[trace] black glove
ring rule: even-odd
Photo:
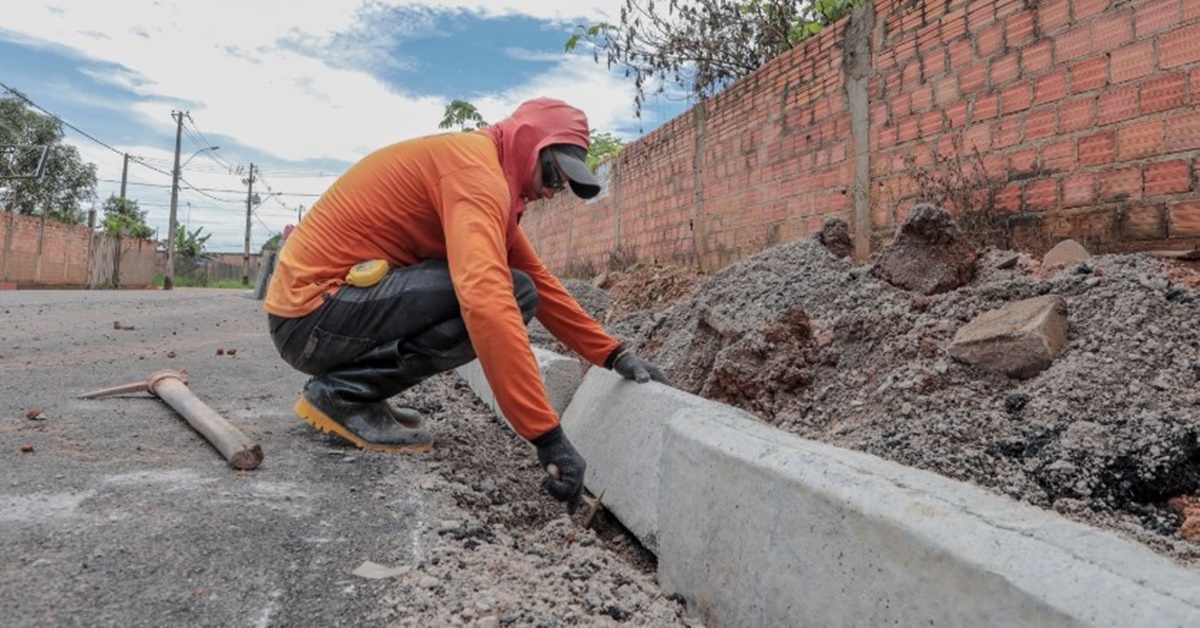
[[[568,514],[573,515],[576,511],[581,500],[586,462],[568,439],[560,426],[530,441],[537,447],[537,454],[539,461],[550,477],[542,478],[541,485],[553,498],[566,503]]]
[[[671,382],[657,366],[637,356],[622,346],[618,346],[606,361],[606,366],[615,371],[627,379],[642,383],[652,380],[670,386]]]

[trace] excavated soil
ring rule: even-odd
[[[681,389],[745,409],[770,424],[800,436],[857,450],[975,484],[1080,521],[1125,535],[1187,565],[1200,562],[1200,544],[1187,539],[1200,529],[1195,497],[1200,481],[1200,297],[1195,269],[1141,255],[1101,256],[1052,272],[1025,256],[993,249],[980,256],[972,282],[933,297],[914,294],[876,279],[872,262],[857,266],[835,255],[813,238],[769,249],[680,289],[682,273],[649,266],[631,268],[605,292],[585,282],[567,282],[585,306],[610,323],[608,329],[664,368]],[[1069,305],[1069,345],[1049,368],[1031,379],[1016,380],[956,362],[946,352],[956,330],[977,315],[1011,302],[1050,293],[1061,295]],[[670,290],[680,298],[645,309],[647,297]],[[632,312],[616,320],[610,312]]]

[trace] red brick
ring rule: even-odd
[[[902,143],[915,140],[920,136],[919,119],[915,114],[902,119],[897,126],[898,130],[897,140]]]
[[[1006,54],[992,62],[990,76],[991,84],[998,87],[1005,86],[1017,78],[1020,73],[1020,66],[1018,53],[1014,51]]]
[[[1054,37],[1054,57],[1059,63],[1063,63],[1080,58],[1092,52],[1091,30],[1089,26],[1081,25],[1072,28]]]
[[[947,67],[946,55],[943,49],[937,48],[935,51],[922,55],[923,75],[928,79],[946,73]]]
[[[1062,203],[1064,207],[1076,207],[1093,204],[1096,199],[1096,178],[1093,172],[1069,176],[1063,181],[1062,192]]]
[[[1126,46],[1111,52],[1110,73],[1111,83],[1116,84],[1148,76],[1154,69],[1154,41],[1150,40]]]
[[[1016,184],[1008,184],[998,192],[996,198],[996,207],[1006,213],[1016,213],[1022,210],[1021,204],[1022,190],[1020,185]]]
[[[1058,181],[1050,179],[1028,183],[1025,188],[1024,195],[1026,208],[1033,211],[1047,211],[1059,208],[1058,189]]]
[[[981,89],[985,86],[987,74],[987,67],[981,64],[977,64],[964,69],[959,73],[960,89],[964,95],[971,94]]]
[[[1026,76],[1035,75],[1053,66],[1053,50],[1051,42],[1047,40],[1043,40],[1021,49],[1021,65],[1022,71]]]
[[[1184,22],[1189,22],[1193,20],[1200,19],[1200,0],[1183,0],[1182,5]]]
[[[1041,166],[1051,172],[1070,172],[1075,170],[1078,164],[1076,157],[1076,143],[1074,139],[1067,139],[1048,144],[1042,148],[1040,159]]]
[[[913,112],[921,112],[927,110],[932,107],[932,86],[925,85],[911,92],[911,104]]]
[[[1000,149],[1005,148],[1019,144],[1021,140],[1021,126],[1019,121],[1015,116],[998,120],[993,124],[992,131],[992,140],[994,149]]]
[[[976,47],[977,55],[981,57],[988,57],[1002,50],[1004,46],[1002,29],[1000,25],[994,25],[983,28],[976,35]]]
[[[1181,113],[1168,117],[1166,121],[1166,152],[1173,152],[1200,149],[1200,110],[1195,112]]]
[[[1191,165],[1187,160],[1174,160],[1149,164],[1145,168],[1145,195],[1150,196],[1189,192],[1192,188]]]
[[[933,110],[920,115],[920,131],[921,137],[926,138],[933,137],[944,131],[944,119],[940,110]]]
[[[975,32],[984,26],[995,22],[995,4],[984,2],[975,2],[968,5],[967,10],[967,26],[970,31]]]
[[[1156,113],[1184,106],[1186,100],[1187,78],[1181,71],[1142,83],[1140,91],[1140,111],[1142,115]]]
[[[1116,137],[1114,132],[1107,130],[1080,138],[1079,143],[1079,160],[1081,165],[1094,166],[1113,162],[1116,152]]]
[[[1173,238],[1200,236],[1200,201],[1188,201],[1184,202],[1172,203],[1168,205],[1168,213],[1169,235]]]
[[[1135,16],[1134,23],[1136,30],[1136,36],[1140,39],[1156,33],[1170,29],[1179,25],[1180,15],[1180,10],[1178,2],[1159,0],[1157,1],[1144,2],[1135,8]]]
[[[1159,39],[1159,61],[1161,69],[1169,69],[1181,65],[1200,61],[1200,24],[1194,24],[1168,34],[1162,35]]]
[[[921,65],[920,61],[913,61],[906,64],[901,70],[903,90],[912,90],[918,87],[924,82],[924,78],[922,74]]]
[[[1065,69],[1045,74],[1034,80],[1034,104],[1044,104],[1058,101],[1066,97],[1067,91],[1067,73]]]
[[[949,121],[951,129],[960,129],[965,127],[968,122],[968,104],[964,101],[960,100],[945,107],[944,112]]]
[[[1092,23],[1092,41],[1106,49],[1111,49],[1134,41],[1133,17],[1129,10],[1123,10],[1108,14]]]
[[[957,77],[951,75],[941,77],[935,80],[933,86],[933,100],[935,105],[943,107],[951,103],[959,100],[959,95],[957,83]]]
[[[1033,98],[1033,92],[1032,85],[1028,83],[1020,83],[1007,88],[1002,91],[1001,96],[1002,113],[1006,115],[1026,110],[1031,106]]]
[[[1098,106],[1098,121],[1101,126],[1130,119],[1138,115],[1138,92],[1137,85],[1100,94]]]
[[[1111,0],[1075,0],[1073,3],[1073,19],[1077,22],[1081,22],[1088,18],[1098,14],[1107,9]]]
[[[982,153],[988,152],[991,148],[991,130],[989,126],[985,124],[976,124],[967,129],[963,135],[963,149],[969,153],[972,153],[977,150]]]
[[[1099,176],[1100,200],[1105,202],[1131,200],[1140,200],[1142,196],[1142,169],[1136,166],[1101,172]]]
[[[954,41],[965,35],[967,30],[966,13],[965,8],[960,8],[949,13],[941,19],[942,26],[941,35],[943,43]]]
[[[1037,150],[1033,149],[1014,151],[1008,155],[1007,168],[1010,173],[1019,175],[1024,174],[1037,173],[1039,166],[1039,156]]]
[[[1132,207],[1124,210],[1120,223],[1120,232],[1123,239],[1133,240],[1146,239],[1162,239],[1167,237],[1167,227],[1166,214],[1163,206],[1159,204],[1151,204]]]
[[[1077,63],[1070,66],[1071,92],[1077,94],[1098,89],[1107,84],[1107,77],[1108,59],[1102,57]]]
[[[1158,119],[1128,125],[1119,129],[1117,139],[1117,158],[1121,161],[1125,161],[1161,155],[1164,149],[1164,123]]]
[[[1033,140],[1040,139],[1051,136],[1055,133],[1057,125],[1057,112],[1053,106],[1046,106],[1029,112],[1026,117],[1025,122],[1024,138],[1027,142]]]
[[[978,122],[988,120],[997,116],[999,112],[999,96],[994,92],[988,92],[988,93],[977,96],[972,107],[972,122]]]
[[[1094,126],[1096,118],[1096,109],[1097,97],[1089,96],[1078,97],[1062,103],[1059,108],[1061,121],[1060,128],[1061,132],[1066,133],[1082,130]]]
[[[1006,42],[1008,46],[1016,46],[1028,43],[1034,39],[1034,16],[1032,12],[1026,9],[1008,17],[1005,21],[1005,26]]]
[[[958,72],[972,64],[975,58],[973,48],[969,39],[963,38],[947,44],[947,53],[950,72]]]
[[[1038,22],[1039,32],[1044,36],[1065,26],[1070,22],[1070,4],[1068,0],[1051,0],[1038,3]]]

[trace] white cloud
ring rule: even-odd
[[[55,0],[51,3],[24,3],[19,10],[6,11],[0,36],[25,45],[69,52],[92,62],[85,71],[92,77],[139,96],[138,102],[102,102],[60,83],[38,86],[62,102],[85,103],[92,108],[130,110],[144,127],[173,128],[172,110],[187,109],[210,140],[224,145],[219,153],[229,162],[246,164],[270,155],[266,181],[289,192],[319,194],[333,179],[269,177],[284,168],[315,170],[302,164],[338,162],[347,165],[371,150],[396,140],[436,132],[448,97],[410,94],[382,81],[367,70],[410,62],[383,54],[405,28],[428,33],[434,11],[459,11],[487,17],[529,16],[562,25],[565,34],[573,23],[615,19],[624,0],[554,3],[536,0],[453,1],[333,0],[300,3],[293,0],[205,0],[124,0],[118,4],[91,0]],[[633,112],[633,87],[587,55],[529,50],[513,41],[512,58],[553,61],[548,70],[503,93],[472,95],[472,101],[488,121],[500,120],[525,99],[544,95],[564,99],[586,111],[592,128],[611,130],[636,128]],[[245,209],[185,191],[180,206],[206,204],[218,219],[211,226],[219,250],[240,250]],[[244,189],[238,177],[216,171],[215,164],[202,156],[194,158],[184,175],[199,188]],[[303,197],[281,197],[266,200],[258,211],[273,231],[294,219],[295,208],[316,199]],[[144,199],[151,223],[165,233],[169,189],[129,185],[129,196]],[[121,155],[77,139],[85,159],[96,162],[101,178],[120,179]],[[170,170],[172,146],[117,146]],[[167,185],[169,177],[134,165],[129,181]],[[413,10],[407,26],[377,20],[380,12],[397,7]],[[254,248],[270,235],[255,220]],[[119,184],[101,182],[101,201],[119,188]]]

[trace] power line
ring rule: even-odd
[[[241,190],[225,189],[203,188],[195,187],[188,184],[189,188],[198,192],[230,193],[239,194],[245,192]],[[273,192],[272,195],[281,196],[312,197],[318,197],[322,194],[304,193]],[[127,185],[132,185],[150,187],[155,187],[167,189],[171,187],[169,184],[161,184],[129,181]],[[112,183],[120,183],[120,180],[108,179],[97,179],[101,182]],[[227,199],[215,199],[224,202],[235,202],[241,204],[243,200],[230,201]]]

